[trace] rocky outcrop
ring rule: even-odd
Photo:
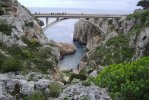
[[[2,4],[0,9],[1,15],[0,17],[1,27],[3,26],[3,28],[8,28],[8,30],[3,30],[2,28],[0,29],[1,35],[1,37],[3,37],[0,41],[4,44],[11,46],[11,45],[16,44],[21,46],[25,46],[25,42],[24,44],[22,40],[21,41],[21,36],[25,36],[26,37],[30,40],[32,39],[40,43],[41,44],[48,44],[48,40],[43,33],[41,28],[38,23],[33,17],[30,12],[15,0],[3,0],[3,2],[4,4]],[[5,3],[7,5],[7,3],[9,3],[11,4],[7,6],[4,6]],[[6,31],[8,32],[3,32]],[[9,34],[6,34],[7,33]]]
[[[64,56],[72,54],[76,52],[76,48],[75,45],[68,44],[64,43],[58,43],[58,46],[60,50],[61,58],[65,57]]]
[[[99,28],[93,25],[87,21],[86,21],[82,19],[80,21],[75,24],[74,37],[73,36],[74,41],[78,41],[83,44],[87,45],[87,49],[89,49],[89,50],[94,47],[97,43],[98,42],[100,41],[102,37],[101,38],[101,33],[99,32]]]
[[[77,83],[77,84],[70,86],[63,90],[63,91],[58,98],[58,100],[62,100],[66,99],[77,100],[83,99],[88,100],[111,100],[110,97],[107,92],[106,89],[102,89],[96,86],[84,86],[80,83]]]
[[[16,0],[1,0],[0,9],[0,47],[2,50],[3,51],[7,51],[6,48],[4,49],[3,47],[11,47],[9,48],[16,46],[22,49],[31,49],[32,47],[36,47],[32,50],[29,52],[34,52],[33,50],[37,49],[38,46],[38,50],[35,51],[42,50],[44,53],[45,51],[41,48],[47,48],[51,49],[48,51],[51,55],[51,56],[55,61],[59,59],[60,57],[59,50],[56,43],[47,39],[42,31],[42,30],[38,22],[32,15],[30,11],[24,7]],[[14,55],[9,54],[12,56]]]
[[[80,20],[80,21],[76,23],[74,35],[74,39],[76,39],[79,41],[86,40],[84,41],[88,41],[89,42],[85,42],[86,46],[86,48],[90,51],[86,53],[80,64],[80,69],[86,70],[87,72],[92,70],[92,71],[97,69],[99,65],[106,66],[115,63],[120,63],[135,60],[141,58],[141,57],[149,55],[148,50],[149,39],[148,38],[148,21],[149,11],[147,10],[142,11],[136,12],[133,14],[127,16],[123,16],[120,18],[115,18],[101,19],[103,18],[95,19],[89,19],[90,23],[91,22],[95,24],[88,23],[85,21]],[[99,30],[91,31],[94,30],[96,26],[98,26],[103,29],[106,33],[106,36],[100,35],[102,33]],[[99,33],[98,35],[96,34],[94,33]],[[94,62],[93,64],[91,63]]]
[[[149,55],[149,50],[148,52],[149,46],[148,48],[149,44],[149,27],[145,27],[147,28],[142,29],[139,34],[138,36],[138,33],[135,33],[131,35],[131,38],[129,44],[131,47],[135,48],[135,54],[133,58],[134,59],[138,59],[144,56],[145,56]]]
[[[17,95],[21,95],[20,100],[22,96],[31,95],[32,92],[38,90],[44,92],[48,86],[54,79],[57,80],[60,78],[60,73],[58,67],[57,68],[58,61],[60,58],[60,54],[59,49],[57,45],[54,41],[48,40],[45,36],[38,22],[32,15],[30,11],[23,6],[16,0],[0,0],[0,73],[0,100],[12,100],[17,98],[16,94]],[[9,72],[11,73],[6,73]]]
[[[30,96],[33,92],[38,91],[43,91],[41,92],[46,93],[49,88],[47,87],[54,82],[54,81],[50,79],[50,75],[43,75],[39,73],[36,73],[32,72],[30,73],[29,74],[25,76],[21,75],[15,75],[15,73],[10,73],[0,74],[0,100],[13,100],[17,98],[17,97],[19,98],[23,95]],[[62,87],[64,85],[59,82],[55,82],[58,84]]]

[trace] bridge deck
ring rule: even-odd
[[[112,14],[74,14],[76,13],[72,14],[74,13],[64,14],[51,14],[45,13],[42,13],[38,14],[33,14],[33,16],[43,18],[51,17],[52,18],[119,18],[123,16],[124,16],[126,15]]]

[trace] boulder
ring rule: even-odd
[[[76,52],[76,48],[75,45],[68,44],[64,43],[58,43],[58,46],[60,50],[60,53],[62,57],[68,55],[72,54]]]
[[[46,88],[49,84],[53,82],[53,81],[45,79],[41,79],[36,82],[35,83],[34,88],[37,90],[42,90],[46,89]]]
[[[80,100],[86,98],[88,99],[86,100],[111,100],[111,99],[106,90],[107,89],[103,89],[99,87],[95,86],[82,86],[81,83],[77,83],[77,84],[69,86],[65,89],[63,91],[58,98],[58,100],[64,100],[65,97],[66,99],[66,97],[71,100]]]
[[[91,72],[89,76],[92,77],[96,77],[98,74],[99,73],[95,70],[92,72]]]

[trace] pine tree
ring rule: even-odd
[[[149,9],[149,0],[142,0],[138,2],[137,6],[140,6],[144,8],[145,9]]]

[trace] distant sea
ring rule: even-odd
[[[47,37],[51,40],[57,41],[58,42],[62,42],[76,45],[77,49],[76,53],[72,55],[67,56],[62,60],[59,62],[59,64],[60,69],[73,69],[77,67],[81,59],[85,53],[84,47],[75,42],[74,44],[73,40],[74,24],[79,20],[77,19],[67,19],[69,20],[65,20],[54,25],[50,27],[44,32]],[[105,13],[103,14],[107,13],[112,14],[110,13],[115,14],[124,14],[133,13],[130,11],[125,11],[111,10],[113,11],[109,10],[104,10],[88,9],[70,9],[66,8],[68,9],[60,8],[29,8],[29,10],[33,13],[37,12],[37,13],[41,12],[39,13],[49,13],[53,12],[55,13],[59,12],[59,13],[63,12],[72,13],[101,13],[99,14]],[[57,19],[50,18],[49,21],[50,22],[54,21],[55,20]],[[40,19],[43,20],[45,23],[45,19]]]

